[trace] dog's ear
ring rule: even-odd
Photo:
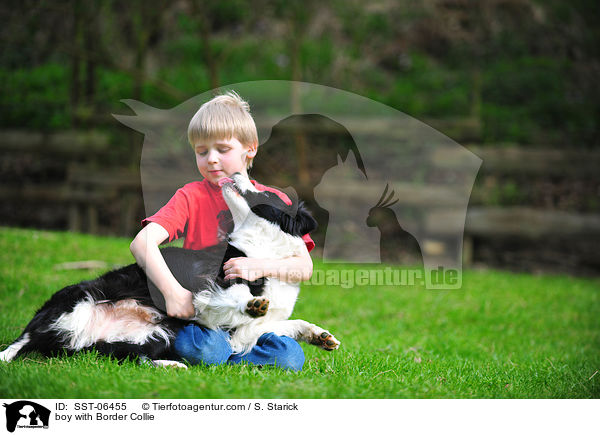
[[[279,226],[285,233],[297,236],[302,236],[316,229],[318,225],[316,221],[305,207],[301,200],[296,208],[295,204],[287,205],[274,193],[270,193],[261,192],[262,195],[249,201],[252,210],[256,215],[269,221]]]
[[[289,206],[287,211],[280,210],[279,221],[280,228],[287,233],[296,236],[302,236],[315,230],[318,226],[317,222],[312,216],[301,200],[296,208],[294,205]]]
[[[295,219],[295,223],[298,229],[298,232],[303,235],[312,232],[318,228],[318,223],[313,217],[305,206],[303,202],[301,201],[298,206],[298,207]]]

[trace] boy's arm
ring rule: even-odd
[[[175,278],[168,267],[159,249],[159,245],[169,237],[167,230],[157,223],[151,222],[136,235],[130,246],[130,249],[139,266],[145,271],[147,276],[158,288],[164,296],[168,315],[173,317],[184,318],[191,318],[194,314],[194,310],[192,302],[192,293],[181,286]]]
[[[288,257],[281,259],[264,259],[241,257],[232,258],[224,264],[225,279],[243,278],[249,281],[253,281],[262,277],[274,277],[286,282],[295,283],[308,280],[311,278],[313,270],[313,264],[308,250],[304,249],[300,255]]]

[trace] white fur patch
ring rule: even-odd
[[[29,333],[25,333],[22,338],[12,344],[6,349],[0,353],[0,361],[9,362],[14,358],[22,347],[26,345],[29,341]]]
[[[236,227],[230,236],[230,244],[246,253],[247,256],[253,258],[284,258],[300,254],[304,248],[305,244],[301,237],[297,237],[284,232],[276,225],[251,213],[249,213],[240,225]]]
[[[108,343],[125,342],[141,345],[151,340],[161,338],[167,341],[170,337],[169,332],[158,324],[163,316],[155,309],[140,305],[136,300],[124,300],[113,303],[97,303],[89,296],[87,299],[78,303],[71,312],[62,314],[50,327],[67,337],[66,347],[72,350],[77,350],[91,346],[100,340]]]

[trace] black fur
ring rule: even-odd
[[[47,327],[64,313],[70,313],[78,303],[90,297],[94,300],[109,303],[132,299],[146,306],[157,308],[150,291],[153,285],[144,272],[136,263],[111,271],[95,279],[66,287],[53,295],[35,315],[22,334],[29,333],[29,341],[19,352],[17,356],[33,351],[39,352],[46,356],[51,356],[64,351],[68,354],[73,353],[65,348],[66,338],[56,331]],[[250,286],[252,294],[256,296],[262,294],[264,283],[260,280],[251,283],[240,279],[224,281],[223,265],[229,258],[245,256],[243,252],[233,246],[222,244],[198,251],[172,247],[161,249],[161,253],[174,276],[183,287],[193,292],[209,288],[212,281],[225,288],[236,283],[245,283]],[[172,340],[167,341],[160,337],[155,337],[143,345],[121,342],[108,343],[100,341],[93,346],[101,354],[109,354],[120,360],[130,356],[143,356],[153,359],[174,359],[171,349]],[[169,330],[174,338],[178,330],[190,322],[164,316],[160,323],[165,329]]]

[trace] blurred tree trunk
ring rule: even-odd
[[[144,86],[148,80],[147,60],[152,40],[158,40],[161,29],[161,17],[165,8],[165,2],[160,1],[154,2],[147,2],[143,0],[136,0],[132,18],[134,53],[133,76],[134,76],[133,99],[140,101],[144,100]],[[131,134],[132,165],[138,166],[143,144],[143,141],[138,133],[132,131]]]
[[[211,35],[210,26],[204,14],[201,14],[201,25],[200,30],[202,42],[204,57],[206,61],[208,69],[211,89],[219,88],[218,66],[217,61],[212,51],[211,46]]]
[[[210,10],[215,6],[206,2],[201,2],[198,0],[192,0],[191,3],[193,17],[197,20],[202,47],[203,57],[205,60],[209,75],[210,88],[215,89],[219,87],[219,68],[217,59],[212,50],[212,24],[213,20],[210,14]]]
[[[288,42],[290,55],[291,75],[292,82],[291,91],[291,108],[293,113],[302,113],[300,90],[300,83],[303,79],[302,68],[302,55],[301,50],[307,28],[312,20],[313,12],[316,4],[310,2],[306,3],[294,2],[289,5],[289,10],[292,16],[288,16],[288,25],[290,38]],[[296,151],[297,167],[297,178],[302,189],[306,188],[310,182],[310,176],[309,167],[307,159],[307,145],[306,136],[303,130],[304,126],[294,130],[294,139]]]
[[[481,69],[476,67],[471,72],[473,83],[472,92],[471,111],[471,115],[481,123],[482,110],[481,112],[482,104],[482,89],[483,89]]]
[[[70,57],[71,67],[70,94],[70,108],[71,120],[73,127],[78,125],[78,118],[79,106],[81,98],[80,91],[80,70],[81,56],[82,22],[83,14],[80,0],[73,0],[72,5],[72,25]]]
[[[302,80],[302,76],[300,52],[301,38],[293,38],[291,42],[291,70],[292,76],[291,99],[292,113],[301,113],[302,110],[300,96],[300,83]],[[294,129],[294,139],[296,151],[297,169],[297,176],[300,184],[303,188],[309,184],[310,178],[306,153],[307,144],[306,141],[306,136],[303,130],[304,127]]]
[[[85,102],[91,112],[94,112],[95,106],[96,80],[97,40],[98,40],[97,27],[96,7],[92,3],[87,12],[87,21],[84,34],[85,54],[85,82],[84,86]]]
[[[150,23],[148,19],[149,9],[152,7],[142,0],[137,0],[135,4],[135,10],[133,18],[133,23],[135,47],[135,57],[134,66],[135,76],[133,91],[133,99],[140,101],[142,98],[145,75],[145,66],[150,32],[149,27]]]
[[[70,59],[70,106],[71,118],[73,126],[80,126],[89,122],[95,113],[96,75],[96,68],[98,61],[98,9],[96,3],[85,4],[80,0],[72,0],[71,5],[71,24]]]

